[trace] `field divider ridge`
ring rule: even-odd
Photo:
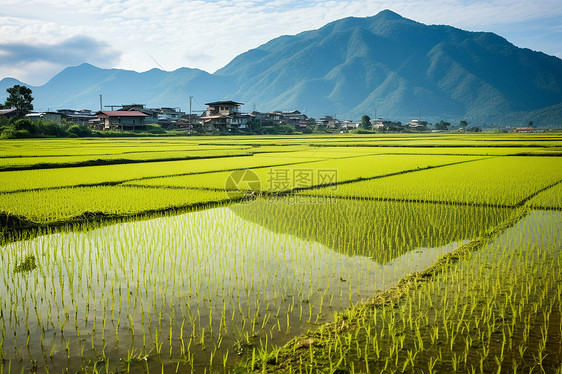
[[[524,205],[530,200],[539,194],[543,192],[556,186],[562,182],[562,178],[560,180],[547,186],[543,188],[538,190],[532,194],[528,196],[516,204],[516,206],[522,206]],[[552,208],[542,208],[540,209],[555,210],[559,210],[559,208],[554,208],[550,207]]]

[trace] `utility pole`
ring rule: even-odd
[[[189,96],[189,112],[188,123],[188,127],[189,131],[191,131],[192,123],[191,124],[192,108],[192,102],[193,96]]]
[[[103,109],[102,100],[102,94],[99,94],[100,104],[100,111],[104,110]]]

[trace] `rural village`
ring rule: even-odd
[[[254,111],[247,113],[240,110],[244,103],[229,100],[206,103],[207,108],[202,111],[184,112],[179,108],[166,107],[154,108],[147,108],[145,104],[106,105],[112,110],[100,110],[96,112],[88,109],[60,109],[55,111],[29,112],[24,116],[34,121],[50,121],[74,124],[98,131],[145,131],[156,125],[164,130],[175,130],[186,134],[215,133],[231,134],[242,133],[289,133],[297,132],[308,134],[319,131],[346,133],[353,131],[370,130],[381,132],[440,132],[452,129],[451,123],[443,121],[434,125],[419,119],[414,119],[404,124],[398,121],[385,120],[381,118],[372,119],[365,114],[359,122],[350,120],[338,120],[335,115],[326,115],[319,119],[312,118],[298,110],[265,112]],[[479,127],[468,127],[464,120],[454,129],[458,132],[481,132]],[[16,116],[16,107],[0,109],[0,118]],[[505,128],[504,132],[533,132],[533,127],[523,127]]]

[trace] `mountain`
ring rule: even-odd
[[[282,36],[237,57],[214,75],[233,78],[240,90],[231,95],[244,102],[254,102],[261,108],[301,109],[308,113],[325,114],[335,113],[356,119],[365,114],[381,116],[385,118],[409,119],[418,117],[420,110],[422,118],[431,121],[443,119],[454,121],[464,119],[481,124],[505,123],[541,110],[540,116],[545,116],[544,108],[562,103],[562,60],[539,52],[518,48],[494,33],[470,32],[448,26],[420,24],[387,10],[368,18],[348,18],[333,22],[317,30],[304,32],[294,36]]]
[[[35,87],[32,86],[24,83],[16,79],[12,78],[5,78],[1,80],[0,81],[0,92],[2,96],[0,96],[0,100],[1,99],[5,98],[3,96],[7,96],[6,89],[14,86],[15,85],[23,85],[35,90]],[[2,102],[3,104],[3,99]]]
[[[171,72],[154,69],[141,73],[117,69],[100,69],[88,64],[67,68],[44,85],[33,88],[36,108],[86,107],[93,109],[100,107],[98,94],[103,93],[104,104],[144,103],[151,107],[166,106],[187,108],[188,95],[193,95],[196,107],[210,100],[230,99],[243,102],[262,111],[297,109],[313,117],[336,114],[339,119],[359,119],[363,114],[401,121],[419,117],[432,123],[442,119],[455,123],[464,118],[471,125],[497,125],[533,122],[549,125],[562,123],[562,60],[543,53],[517,47],[494,33],[470,32],[444,25],[426,25],[402,17],[388,9],[372,17],[340,19],[316,30],[308,31],[292,36],[282,36],[236,57],[227,65],[213,74],[200,70],[184,68]],[[6,85],[5,79],[0,82],[0,90]]]
[[[206,100],[212,100],[221,95],[226,90],[233,90],[233,86],[229,82],[229,78],[217,77],[198,69],[181,68],[171,72],[155,69],[140,73],[133,71],[118,69],[102,69],[89,64],[85,63],[78,66],[66,68],[42,86],[33,87],[34,105],[37,110],[68,108],[80,109],[78,108],[99,109],[99,94],[103,94],[103,105],[117,105],[135,103],[145,104],[149,107],[159,107],[163,106],[187,108],[190,94],[195,97],[194,105],[203,106]],[[22,83],[11,78],[7,78],[0,81],[0,88],[5,92],[4,86],[8,87]]]

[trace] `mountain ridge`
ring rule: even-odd
[[[562,103],[562,59],[515,46],[501,36],[488,32],[472,32],[445,25],[426,25],[403,17],[388,9],[370,17],[349,17],[331,22],[320,28],[293,35],[283,35],[237,56],[226,65],[212,74],[199,69],[182,68],[169,72],[153,69],[141,73],[122,69],[101,69],[89,64],[66,68],[42,86],[33,87],[37,107],[57,107],[64,106],[97,108],[99,92],[103,94],[105,103],[116,104],[138,102],[152,106],[187,107],[188,96],[195,96],[195,106],[201,108],[206,101],[229,99],[243,102],[262,111],[298,109],[311,116],[318,117],[328,114],[356,120],[363,114],[397,120],[406,120],[419,117],[432,122],[442,119],[454,122],[464,119],[481,126],[510,124],[530,117],[537,124],[561,124],[562,118],[558,105]],[[7,78],[0,81],[0,90],[4,91],[8,83]]]

